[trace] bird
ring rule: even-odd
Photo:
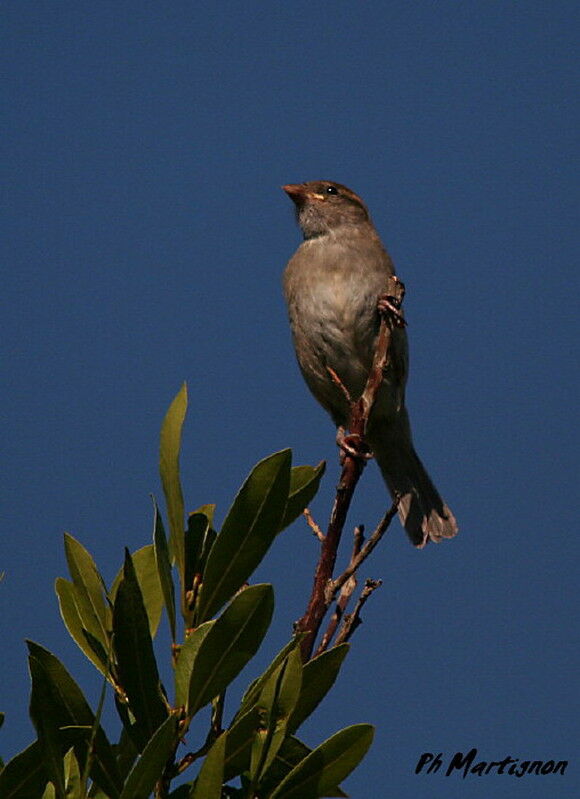
[[[297,219],[304,239],[284,269],[283,282],[294,346],[299,366],[306,383],[315,398],[330,415],[339,431],[347,428],[350,412],[349,398],[357,399],[363,391],[372,365],[380,323],[379,298],[385,294],[389,280],[395,273],[393,263],[379,236],[364,202],[354,191],[335,181],[319,180],[281,186],[294,204]],[[369,417],[365,438],[376,460],[392,498],[397,500],[400,520],[413,545],[421,549],[430,541],[438,542],[454,537],[458,530],[456,519],[439,494],[415,450],[405,400],[405,391],[408,369],[408,343],[404,326],[393,326],[389,358],[377,396]]]

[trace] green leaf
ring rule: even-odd
[[[183,579],[184,570],[184,546],[183,542],[184,528],[184,505],[179,470],[179,458],[182,428],[187,408],[187,388],[185,382],[168,409],[162,425],[160,439],[160,472],[164,494],[166,500],[170,531],[170,552],[178,565],[179,573]]]
[[[81,795],[81,777],[79,765],[75,754],[74,749],[70,749],[65,756],[64,760],[66,799],[80,799]]]
[[[297,702],[300,693],[302,678],[302,663],[300,651],[296,647],[271,676],[264,686],[257,704],[260,713],[261,725],[253,744],[250,768],[250,777],[254,785],[258,785],[262,777],[266,773],[279,750],[286,736],[288,722]]]
[[[282,530],[291,524],[303,511],[311,501],[318,491],[321,479],[325,471],[326,465],[323,460],[315,468],[307,465],[294,467],[291,470],[289,495],[282,523],[280,529]]]
[[[10,760],[0,774],[0,796],[4,799],[38,799],[44,791],[48,778],[39,743],[36,741]]]
[[[197,655],[200,645],[211,628],[217,622],[213,621],[209,621],[192,631],[180,649],[175,668],[175,703],[176,707],[185,707],[188,700],[189,687],[193,665],[195,659]]]
[[[288,774],[271,795],[271,799],[316,799],[326,795],[329,790],[333,790],[358,764],[370,747],[375,729],[369,724],[358,724],[346,728],[338,732],[315,749]]]
[[[71,534],[65,534],[64,539],[66,556],[71,578],[76,589],[75,593],[78,611],[84,628],[100,643],[104,651],[108,651],[111,626],[111,614],[109,606],[105,603],[104,594],[104,583],[89,552]]]
[[[287,500],[290,481],[291,452],[287,449],[268,457],[256,465],[238,493],[209,554],[200,595],[198,611],[200,623],[213,616],[247,580],[262,560],[280,528]]]
[[[177,743],[177,735],[178,721],[175,716],[169,716],[153,735],[145,747],[141,756],[136,762],[128,776],[122,791],[120,799],[148,799],[157,781],[161,779],[165,767]]]
[[[274,672],[284,661],[290,652],[294,650],[298,647],[305,636],[304,632],[295,635],[280,651],[262,674],[252,682],[244,694],[242,700],[240,707],[236,714],[236,718],[242,715],[255,705],[265,684]]]
[[[95,717],[80,688],[57,657],[35,642],[27,641],[28,649],[32,659],[42,666],[46,680],[48,698],[46,707],[50,707],[59,727],[68,727],[85,728],[86,734],[78,735],[74,745],[77,759],[81,764],[86,761],[91,730],[95,722]],[[112,748],[102,728],[98,727],[95,737],[90,774],[100,787],[113,799],[118,797],[121,786],[121,777]]]
[[[223,733],[217,739],[212,746],[205,759],[190,795],[190,799],[221,799],[224,769],[224,761],[227,735]]]
[[[48,775],[54,786],[57,799],[65,799],[65,793],[64,768],[59,735],[59,719],[52,700],[50,685],[42,666],[34,657],[29,657],[29,666],[32,683],[32,687],[30,703],[30,715],[36,730],[42,759]]]
[[[293,733],[313,712],[333,685],[338,675],[341,665],[349,650],[349,644],[344,643],[308,661],[304,666],[302,678],[302,687],[299,698],[288,724],[289,731]]]
[[[164,603],[163,593],[156,564],[154,545],[147,545],[134,552],[131,557],[141,592],[149,623],[150,637],[154,637],[157,631]],[[123,569],[121,569],[113,582],[110,593],[111,602],[114,602],[119,585],[123,577]]]
[[[122,730],[119,742],[113,746],[119,770],[123,780],[124,781],[131,769],[139,753],[138,749],[133,742],[129,733],[124,727]]]
[[[103,675],[107,675],[107,669],[106,654],[101,647],[96,645],[95,640],[86,635],[77,606],[77,593],[74,585],[69,581],[60,577],[55,580],[55,589],[58,599],[61,616],[68,631],[72,638],[84,654]]]
[[[237,717],[230,727],[227,732],[226,751],[224,767],[224,781],[227,782],[248,769],[249,767],[252,744],[259,726],[259,713],[257,707],[253,707],[246,713]]]
[[[260,584],[242,589],[211,628],[201,644],[193,665],[189,689],[188,713],[191,717],[202,707],[223,691],[236,676],[256,652],[270,624],[274,603],[272,585]]]
[[[165,606],[167,611],[173,644],[176,640],[176,627],[175,594],[174,585],[172,577],[170,560],[168,547],[162,520],[156,501],[153,498],[154,510],[154,530],[153,535],[155,560],[160,584],[162,591]]]
[[[141,591],[130,554],[126,550],[124,576],[117,590],[113,612],[114,645],[117,658],[119,680],[128,697],[131,710],[147,741],[167,717],[168,711],[162,696],[158,672],[152,645],[147,614],[145,608]]]
[[[273,762],[268,772],[262,780],[260,785],[260,789],[263,794],[267,795],[276,788],[293,768],[309,755],[312,750],[296,737],[292,736],[288,736],[284,741]],[[330,797],[347,797],[347,794],[338,787],[325,791],[325,796]]]

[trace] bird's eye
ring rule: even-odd
[[[336,187],[331,185],[326,188],[326,192],[327,194],[336,195],[338,194],[338,191]]]

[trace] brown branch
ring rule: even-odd
[[[341,586],[340,595],[336,603],[335,609],[331,617],[327,628],[316,651],[315,656],[317,656],[326,650],[331,642],[334,635],[357,584],[356,577],[353,572],[350,579],[345,580]],[[354,536],[353,551],[351,557],[351,564],[360,552],[364,539],[364,525],[358,525],[354,531]],[[332,598],[327,597],[328,605],[334,598],[337,592],[334,592]],[[330,581],[329,586],[334,585]]]
[[[296,629],[306,633],[302,643],[302,655],[304,662],[310,659],[321,624],[331,602],[327,596],[327,587],[332,578],[341,536],[354,491],[365,465],[365,447],[359,442],[360,455],[353,454],[351,447],[345,448],[341,475],[326,534],[321,544],[321,551],[315,574],[311,596],[305,614],[296,624]],[[369,416],[383,379],[383,372],[388,360],[388,355],[393,329],[404,324],[399,309],[404,293],[404,285],[392,275],[386,293],[392,302],[386,304],[395,312],[381,314],[381,321],[373,361],[363,393],[357,401],[351,404],[349,427],[352,441],[363,442]],[[332,379],[340,387],[342,382],[337,374],[330,371]]]

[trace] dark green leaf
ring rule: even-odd
[[[267,771],[286,737],[287,725],[299,697],[302,679],[302,662],[300,650],[295,647],[264,685],[257,704],[261,720],[260,729],[253,744],[250,768],[250,777],[255,785],[258,785],[262,777]]]
[[[212,746],[205,759],[191,793],[191,799],[221,799],[224,769],[224,760],[227,736],[224,732],[217,739]]]
[[[249,768],[252,744],[259,726],[259,713],[257,707],[253,707],[246,713],[237,717],[227,733],[226,750],[224,769],[224,781],[229,781]]]
[[[0,774],[0,798],[5,799],[38,799],[42,794],[48,780],[48,776],[38,741],[36,741],[10,760]]]
[[[134,552],[131,557],[141,592],[142,597],[148,618],[151,637],[155,636],[159,623],[164,603],[163,594],[156,563],[154,545],[147,545]],[[123,569],[121,569],[113,582],[110,592],[111,601],[114,602],[117,590],[123,576]]]
[[[132,767],[139,753],[139,749],[135,745],[132,740],[130,735],[124,727],[123,729],[118,744],[113,746],[119,770],[123,780],[124,781]]]
[[[184,505],[179,470],[179,458],[182,428],[187,408],[187,388],[185,382],[168,409],[162,425],[160,439],[160,472],[168,513],[170,532],[170,552],[177,563],[181,577],[183,577],[184,553],[183,537],[184,533]]]
[[[29,657],[29,666],[32,683],[30,706],[30,715],[36,730],[42,759],[48,775],[54,786],[57,799],[64,799],[65,793],[64,769],[59,734],[59,714],[55,708],[51,693],[51,687],[41,663],[33,657]]]
[[[175,591],[172,577],[170,560],[168,547],[162,520],[156,501],[153,498],[154,508],[154,530],[153,534],[154,544],[154,552],[159,580],[162,591],[165,606],[167,611],[171,634],[173,643],[175,643],[176,637]]]
[[[191,632],[189,636],[181,647],[177,660],[175,668],[175,703],[176,707],[184,707],[187,705],[191,675],[193,664],[200,646],[205,637],[211,628],[216,622],[212,621],[203,624]]]
[[[305,719],[309,717],[333,685],[335,681],[343,661],[349,650],[349,644],[344,643],[312,659],[305,664],[303,669],[301,693],[288,725],[289,732],[295,732]]]
[[[153,735],[147,744],[141,756],[136,762],[128,776],[122,791],[120,799],[148,799],[153,788],[157,781],[162,777],[164,769],[177,743],[177,730],[178,722],[176,716],[169,716]]]
[[[111,625],[111,614],[110,609],[104,598],[104,583],[89,552],[73,537],[69,534],[64,534],[65,552],[71,577],[76,590],[75,594],[78,612],[83,626],[101,645],[104,651],[108,650]]]
[[[63,578],[57,578],[55,582],[55,590],[58,596],[60,612],[67,630],[80,649],[103,675],[107,674],[107,660],[101,656],[104,651],[99,642],[99,649],[95,644],[96,639],[87,635],[77,607],[77,591],[73,583]]]
[[[188,711],[191,716],[225,689],[256,652],[269,626],[273,611],[274,602],[272,586],[267,584],[260,584],[243,589],[233,600],[209,631],[200,646],[194,662],[190,681]]]
[[[271,799],[315,799],[327,795],[328,790],[333,790],[358,764],[366,753],[372,741],[374,733],[373,726],[366,724],[357,724],[341,730],[316,748],[293,769],[271,795]]]
[[[288,495],[290,475],[291,450],[284,450],[263,460],[254,468],[238,493],[210,552],[204,574],[204,579],[200,594],[198,616],[200,622],[209,619],[223,606],[247,580],[262,560],[280,528]]]
[[[77,727],[86,729],[85,735],[79,735],[75,745],[75,750],[78,761],[83,764],[86,760],[91,729],[95,722],[95,717],[79,687],[63,665],[52,653],[32,641],[27,641],[29,653],[43,668],[46,680],[48,698],[47,703],[60,727]],[[96,732],[92,756],[91,776],[102,789],[113,799],[119,796],[121,784],[121,778],[112,748],[103,730],[100,726]]]
[[[192,588],[196,574],[201,574],[202,570],[200,561],[203,548],[210,525],[210,522],[206,514],[198,512],[193,512],[188,516],[185,534],[185,590],[189,592]]]
[[[130,554],[126,551],[124,575],[116,594],[113,613],[114,645],[117,658],[119,680],[128,697],[131,710],[146,738],[149,739],[169,714],[162,696],[158,672],[149,631],[149,623],[138,581]]]
[[[325,470],[326,465],[323,460],[317,467],[305,466],[292,467],[291,471],[289,495],[282,523],[280,529],[284,529],[296,519],[308,505],[316,494],[318,490],[320,482]]]

